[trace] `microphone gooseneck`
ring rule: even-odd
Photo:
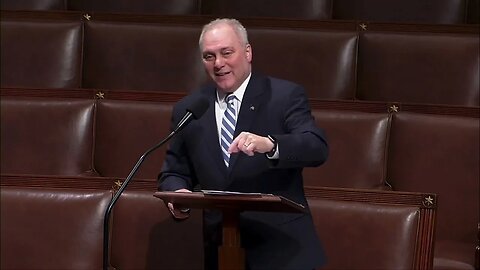
[[[198,98],[187,107],[186,112],[173,131],[165,138],[157,144],[146,151],[139,159],[133,168],[112,199],[106,209],[104,217],[103,244],[103,269],[108,270],[109,266],[109,221],[111,212],[116,202],[138,170],[140,166],[148,155],[163,145],[173,137],[189,123],[194,119],[199,119],[205,112],[209,106],[208,100],[204,98]]]

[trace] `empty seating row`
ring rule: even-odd
[[[439,266],[445,263],[461,263],[474,266],[475,256],[475,247],[478,243],[479,208],[477,203],[479,195],[479,124],[480,112],[478,107],[440,106],[434,105],[394,104],[377,102],[312,100],[313,113],[318,124],[325,129],[330,144],[331,156],[325,164],[318,168],[305,170],[305,186],[320,186],[368,189],[389,189],[397,191],[430,192],[438,194],[443,202],[438,209],[436,261]],[[1,174],[19,174],[100,176],[118,180],[124,179],[137,160],[145,150],[154,145],[169,133],[171,107],[183,95],[176,93],[125,91],[96,92],[92,90],[71,89],[46,91],[39,89],[2,89],[1,110]],[[165,148],[161,148],[146,160],[136,177],[154,186],[164,156]],[[8,184],[19,184],[19,178],[12,178]]]
[[[1,223],[1,269],[102,269],[103,261],[103,221],[105,209],[112,197],[112,190],[67,188],[36,188],[19,185],[15,186],[1,186]],[[202,233],[201,216],[198,211],[192,211],[192,218],[180,223],[174,221],[165,206],[149,192],[126,192],[118,202],[112,216],[111,237],[111,264],[118,269],[203,269]],[[187,260],[175,255],[186,249],[191,251]],[[84,178],[76,181],[88,180]]]
[[[268,0],[261,1],[251,0],[233,0],[228,1],[216,0],[166,0],[156,1],[150,0],[130,1],[58,0],[25,0],[21,1],[13,0],[3,0],[1,8],[5,10],[69,10],[91,12],[168,14],[179,15],[205,15],[247,17],[262,17],[293,18],[319,20],[331,19],[380,21],[451,24],[468,23],[478,23],[478,0],[429,0],[420,2],[413,0],[407,1],[355,0]]]
[[[478,28],[471,26],[446,27],[429,25],[359,24],[355,22],[324,22],[247,19],[243,22],[249,30],[249,39],[253,49],[253,68],[260,72],[294,81],[304,85],[310,98],[463,105],[468,106],[479,106],[479,48]],[[201,26],[212,18],[202,17],[148,17],[95,15],[81,21],[81,14],[49,13],[34,20],[32,16],[14,12],[2,12],[1,31],[1,87],[57,88],[82,88],[95,89],[187,92],[208,81],[198,52],[198,38]]]
[[[328,265],[324,269],[369,269],[374,266],[380,269],[431,269],[432,265],[435,218],[437,199],[434,194],[369,191],[346,189],[308,188],[308,197],[317,230],[323,240],[329,259]],[[1,240],[0,261],[2,269],[102,269],[103,241],[103,214],[112,194],[112,190],[67,188],[39,188],[18,185],[1,187]],[[153,196],[152,190],[127,190],[121,197],[113,211],[110,241],[110,265],[117,269],[203,269],[202,216],[200,210],[192,209],[190,218],[181,222],[174,221],[163,203]],[[344,254],[352,250],[362,251],[345,261]],[[427,199],[431,199],[432,203],[426,206],[422,203]],[[371,244],[368,249],[362,248],[367,241]],[[88,181],[88,178],[79,178],[75,181]]]

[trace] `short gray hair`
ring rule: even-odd
[[[199,45],[200,49],[202,49],[203,41],[204,34],[216,26],[223,24],[226,24],[232,27],[240,39],[243,44],[245,45],[249,44],[247,32],[245,28],[238,20],[231,18],[218,18],[214,20],[203,26],[202,31],[199,38]]]

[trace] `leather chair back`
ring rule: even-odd
[[[27,97],[29,98],[2,97],[1,102],[1,169],[2,173],[56,175],[78,175],[92,173],[94,106],[93,100],[65,98],[41,98]]]
[[[3,0],[1,3],[1,9],[4,10],[67,10],[67,1],[63,0]]]
[[[101,176],[126,178],[133,167],[140,157],[145,151],[158,143],[170,133],[170,127],[171,111],[173,107],[173,103],[142,102],[137,101],[103,100],[98,103],[98,109],[96,119],[95,150],[95,168]],[[148,156],[136,175],[137,178],[148,179],[155,180],[160,172],[166,150],[167,145],[165,145]]]
[[[474,265],[475,248],[478,243],[478,224],[480,219],[479,198],[480,161],[479,154],[480,145],[479,118],[458,117],[454,116],[428,115],[401,112],[394,115],[392,125],[393,132],[390,139],[387,180],[392,184],[394,190],[411,191],[426,191],[438,194],[441,202],[438,208],[438,220],[436,230],[436,247],[435,251],[438,265],[446,264],[447,269],[450,262],[467,262],[471,265]],[[469,257],[464,256],[471,253]]]
[[[87,12],[125,13],[154,14],[185,15],[188,14],[200,14],[200,0],[137,0],[133,1],[129,0],[104,0],[100,1],[92,0],[68,0],[68,10],[75,10]]]
[[[103,244],[103,219],[104,211],[112,195],[111,191],[37,188],[17,187],[1,187],[1,236],[0,263],[1,269],[9,270],[18,269],[101,269],[103,264],[102,256]]]
[[[228,1],[218,0],[209,0],[207,1],[202,1],[202,14],[213,15],[224,17],[262,17],[285,18],[307,19],[318,20],[326,20],[331,18],[332,6],[332,0],[265,0],[261,1],[251,0],[232,0]]]
[[[444,104],[470,106],[479,106],[479,83],[480,71],[479,42],[478,35],[466,34],[405,33],[391,33],[370,31],[363,33],[360,37],[360,47],[358,59],[358,78],[357,99],[364,100],[389,101],[394,102]]]
[[[149,24],[91,21],[85,25],[86,30],[83,86],[87,88],[126,90],[162,91],[181,92],[188,92],[205,82],[206,78],[198,47],[198,39],[200,32],[200,26],[173,26],[158,24]]]
[[[303,172],[304,178],[304,185],[311,186],[348,187],[354,188],[377,189],[385,189],[386,161],[387,151],[386,147],[390,130],[390,119],[388,113],[373,113],[333,110],[324,110],[318,109],[313,112],[317,125],[325,131],[329,145],[329,156],[325,164],[319,167],[311,168],[305,168]]]
[[[356,189],[326,188],[313,188],[307,187],[306,192],[317,233],[323,244],[326,253],[327,264],[320,269],[350,269],[354,270],[373,269],[432,269],[434,241],[435,216],[437,200],[435,194],[428,194]],[[425,203],[428,197],[431,203]]]
[[[283,29],[257,28],[251,27],[249,31],[249,40],[252,46],[253,54],[253,68],[263,73],[273,76],[297,82],[305,88],[310,98],[331,99],[353,99],[355,95],[355,70],[358,41],[357,33],[350,31],[328,31],[296,29],[292,30]]]
[[[423,23],[442,24],[460,24],[465,22],[465,11],[468,0],[425,0],[421,1],[411,0],[391,0],[387,1],[377,0],[333,0],[333,19],[352,20],[395,22]]]
[[[51,21],[31,20],[27,21],[17,20],[6,20],[2,19],[0,26],[2,35],[0,44],[1,48],[0,67],[1,71],[0,76],[0,87],[52,88],[80,88],[82,77],[82,41],[83,37],[82,28],[82,23],[79,21]]]
[[[162,200],[156,198],[152,195],[155,190],[150,191],[126,191],[119,200],[115,208],[113,218],[111,265],[117,269],[203,269],[203,248],[202,215],[201,210],[192,210],[189,219],[179,222],[174,220]]]

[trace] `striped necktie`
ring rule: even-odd
[[[228,153],[228,149],[232,142],[236,123],[236,113],[234,105],[235,95],[230,95],[226,97],[227,107],[225,111],[222,119],[221,134],[221,145],[223,158],[226,166],[228,167],[229,165],[230,154]]]

